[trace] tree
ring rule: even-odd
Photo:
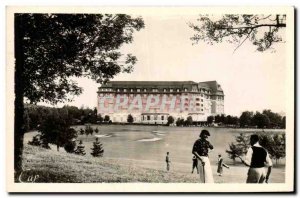
[[[243,153],[241,149],[235,144],[234,143],[230,143],[229,146],[229,150],[226,150],[226,153],[228,153],[229,158],[233,160],[235,164],[235,158],[236,160],[237,156],[241,156]]]
[[[284,157],[285,157],[286,153],[285,148],[286,150],[286,145],[285,134],[272,134],[265,132],[262,132],[258,133],[260,139],[260,143],[268,152],[269,153],[271,158],[276,160],[276,165],[280,159]]]
[[[214,116],[208,116],[207,118],[207,122],[209,125],[213,123],[214,121]]]
[[[235,51],[248,39],[255,47],[256,45],[257,50],[262,52],[272,47],[276,43],[283,41],[280,30],[286,27],[286,15],[252,15],[246,14],[242,15],[232,14],[226,14],[221,17],[217,18],[212,16],[204,15],[200,15],[199,19],[197,24],[190,23],[189,26],[195,31],[195,35],[190,39],[196,43],[203,41],[209,44],[225,42],[237,44],[237,46],[234,51]]]
[[[268,117],[264,114],[259,113],[261,112],[255,112],[257,113],[253,116],[252,121],[253,125],[255,125],[259,128],[268,128],[270,123],[270,121]]]
[[[184,119],[178,118],[176,121],[176,126],[182,126],[184,123]]]
[[[85,128],[85,133],[87,137],[90,133],[92,135],[93,134],[93,130],[91,126],[88,124],[87,124]]]
[[[85,132],[82,127],[80,130],[80,135],[84,135],[84,131]]]
[[[215,123],[220,123],[221,121],[221,116],[219,114],[215,116]]]
[[[103,122],[103,118],[100,113],[98,116],[97,114],[97,122],[99,122],[101,124]]]
[[[76,144],[75,140],[70,140],[72,141],[68,141],[64,146],[65,151],[68,153],[74,153],[75,152]]]
[[[133,117],[130,113],[127,118],[127,122],[129,123],[133,123],[134,121]]]
[[[240,126],[243,127],[247,127],[251,125],[251,121],[253,116],[253,112],[246,111],[242,113],[239,120],[240,120]]]
[[[110,117],[107,115],[105,115],[104,120],[105,122],[109,122],[110,121]]]
[[[186,120],[186,125],[189,126],[193,124],[193,121],[192,116],[188,116]]]
[[[235,140],[236,141],[229,144],[229,150],[226,150],[230,159],[233,159],[234,163],[236,157],[239,156],[246,154],[247,150],[249,146],[249,137],[245,135],[242,133],[240,133],[239,136],[236,136]]]
[[[270,123],[270,127],[273,128],[277,128],[281,126],[282,120],[282,116],[277,113],[272,112],[269,108],[268,110],[263,110],[262,114],[266,115],[269,119]]]
[[[86,155],[85,149],[85,145],[84,147],[82,140],[80,140],[79,144],[78,144],[76,149],[75,149],[74,153],[78,155],[82,155],[82,156]]]
[[[172,116],[168,116],[167,121],[167,125],[170,125],[174,123],[174,118]]]
[[[99,131],[99,129],[97,127],[94,131],[96,132],[94,133],[98,133]]]
[[[15,104],[14,165],[17,176],[22,169],[22,158],[24,131],[24,99],[30,103],[34,104],[38,102],[47,102],[51,104],[55,104],[67,100],[71,100],[66,96],[79,95],[82,91],[75,81],[70,80],[71,77],[89,77],[99,83],[104,83],[116,75],[121,72],[131,72],[137,60],[136,57],[129,54],[127,56],[118,51],[122,45],[133,42],[133,32],[144,27],[144,21],[140,18],[132,18],[130,15],[120,14],[113,15],[107,14],[30,14],[26,13],[22,14],[19,13],[14,15],[14,27],[15,39],[14,43],[15,57]]]
[[[41,137],[45,142],[55,144],[57,147],[57,151],[59,151],[59,147],[63,146],[68,142],[77,137],[77,133],[75,129],[71,128],[70,129],[70,124],[66,118],[67,115],[61,114],[57,114],[59,113],[55,110],[52,114],[47,117],[47,118],[42,124],[39,130],[40,134],[41,132]]]
[[[101,143],[100,142],[98,138],[96,138],[96,140],[93,144],[93,148],[91,149],[92,151],[91,155],[94,157],[102,157],[104,152],[104,150]]]

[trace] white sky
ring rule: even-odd
[[[142,16],[145,23],[145,28],[134,34],[134,42],[122,48],[122,51],[135,55],[138,59],[133,72],[129,74],[120,74],[112,80],[149,80],[182,81],[191,80],[197,82],[215,80],[220,84],[224,91],[225,95],[225,113],[239,116],[242,111],[248,110],[253,111],[266,109],[270,109],[275,112],[285,112],[285,70],[286,72],[285,44],[277,44],[273,47],[277,50],[270,50],[262,53],[257,51],[255,47],[250,43],[246,41],[234,54],[235,45],[226,43],[209,45],[201,41],[198,45],[192,45],[190,38],[194,32],[188,27],[187,23],[196,19],[197,15],[185,16],[178,15],[173,17],[149,16]],[[79,107],[83,105],[92,108],[96,106],[97,100],[97,89],[100,85],[88,79],[79,79],[77,83],[84,88],[84,92],[79,96],[75,97],[73,102],[67,104]]]

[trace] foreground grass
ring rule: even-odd
[[[35,182],[44,183],[99,183],[103,182],[107,183],[114,182],[136,182],[159,183],[193,183],[198,182],[197,177],[194,176],[176,172],[168,172],[161,170],[157,170],[139,167],[129,160],[114,159],[106,158],[95,158],[87,156],[79,156],[72,154],[65,153],[64,151],[58,152],[55,150],[49,150],[28,145],[25,145],[23,157],[24,157],[24,172],[22,176],[24,182],[29,176],[39,175]]]

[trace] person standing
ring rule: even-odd
[[[217,166],[218,164],[217,171],[218,175],[221,176],[222,176],[223,171],[223,167],[225,167],[229,169],[229,166],[224,163],[223,164],[223,159],[220,153],[218,156],[218,161]]]
[[[242,163],[249,167],[246,183],[264,183],[264,182],[268,183],[269,178],[271,171],[272,166],[272,162],[266,149],[262,147],[259,143],[259,139],[258,135],[255,134],[250,136],[250,142],[251,146],[248,150],[247,152],[244,161],[240,156],[239,158],[241,159]],[[266,173],[265,166],[269,167],[267,172]]]
[[[166,162],[167,168],[166,166],[168,172],[170,170],[170,166],[171,160],[170,162],[169,152],[167,152],[166,158]]]
[[[205,130],[202,130],[199,136],[200,138],[197,140],[195,142],[193,146],[192,153],[197,157],[198,161],[198,169],[200,177],[200,181],[203,183],[214,183],[214,181],[211,167],[210,162],[208,156],[208,152],[213,149],[213,147],[207,139],[210,135],[209,131]]]
[[[196,168],[197,172],[197,174],[199,174],[198,167],[198,161],[196,156],[193,156],[192,161],[193,161],[192,172],[190,173],[193,173],[195,168]]]

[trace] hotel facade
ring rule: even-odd
[[[107,114],[112,122],[122,123],[126,123],[129,114],[133,116],[134,123],[155,124],[166,124],[169,116],[173,117],[175,121],[179,118],[184,119],[191,116],[194,122],[206,122],[208,116],[220,114],[224,114],[224,93],[220,85],[215,81],[200,82],[186,81],[111,81],[98,88],[97,112],[102,115],[103,118]]]

